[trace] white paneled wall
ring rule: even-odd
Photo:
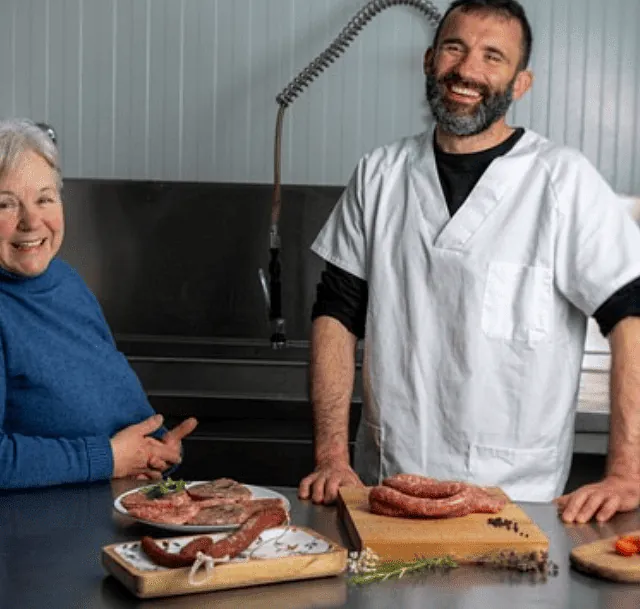
[[[240,182],[271,182],[277,93],[329,44],[353,14],[365,4],[365,0],[1,0],[0,11],[0,116],[20,115],[50,122],[59,133],[66,176]],[[583,150],[619,192],[640,193],[640,47],[637,34],[640,17],[640,0],[523,0],[530,15],[536,39],[533,62],[536,78],[534,90],[511,111],[513,121]],[[372,147],[423,129],[427,112],[423,103],[422,55],[433,34],[424,17],[409,7],[392,7],[374,19],[345,54],[287,110],[283,148],[283,181],[287,183],[344,184],[358,157]],[[443,12],[448,2],[436,0],[436,4]]]

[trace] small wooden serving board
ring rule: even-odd
[[[347,550],[309,528],[289,526],[265,531],[259,540],[239,557],[230,562],[215,565],[212,573],[206,578],[204,568],[195,574],[198,585],[189,582],[190,567],[170,569],[154,566],[140,549],[140,542],[113,544],[102,548],[102,563],[105,569],[117,579],[137,597],[144,598],[179,595],[251,586],[269,583],[308,579],[337,575],[345,571],[347,560]],[[184,544],[198,536],[154,540],[160,544]],[[225,537],[219,534],[215,538]]]
[[[620,582],[640,582],[640,553],[628,557],[622,556],[615,551],[615,543],[619,536],[615,536],[575,547],[570,554],[571,564],[578,570],[607,579]],[[640,529],[623,534],[628,535],[640,536]]]
[[[548,550],[549,543],[546,536],[521,508],[509,501],[499,514],[472,514],[462,517],[434,519],[401,518],[378,515],[370,512],[368,502],[368,488],[339,488],[338,506],[351,540],[357,549],[370,548],[384,559],[400,559],[411,560],[417,556],[434,557],[447,555],[462,562],[490,554],[513,550],[518,553]],[[495,527],[488,524],[488,519],[496,517],[506,519],[517,525],[517,533],[512,524],[509,530],[505,527]],[[486,489],[493,494],[505,496],[504,492],[499,489]]]

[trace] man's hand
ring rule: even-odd
[[[569,494],[560,497],[555,500],[562,519],[565,523],[585,523],[595,517],[598,522],[606,522],[618,512],[625,512],[633,510],[640,506],[640,481],[617,476],[609,475],[600,482],[586,485]]]
[[[311,498],[314,503],[319,504],[321,503],[328,504],[335,502],[339,487],[348,486],[364,487],[364,485],[353,469],[344,460],[331,460],[323,462],[318,465],[313,473],[303,479],[299,486],[299,491],[298,495],[300,499],[307,499]]]

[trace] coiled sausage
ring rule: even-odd
[[[424,498],[411,496],[387,486],[378,486],[371,489],[369,496],[370,503],[383,504],[401,512],[406,517],[441,518],[466,515],[473,511],[471,487],[465,486],[458,492],[448,497],[437,499]]]
[[[442,481],[437,479],[411,474],[399,474],[383,479],[382,484],[390,487],[401,492],[415,497],[436,499],[450,497],[461,491],[466,484],[461,482],[453,481]]]

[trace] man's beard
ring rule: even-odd
[[[492,92],[487,86],[463,80],[457,73],[450,73],[438,80],[430,73],[426,78],[426,96],[435,120],[444,131],[457,136],[472,136],[484,132],[499,119],[505,116],[513,100],[513,94],[515,78],[511,81],[503,92]],[[444,98],[444,87],[450,84],[455,84],[478,91],[481,95],[481,99],[470,113],[458,113],[449,107],[451,103]]]

